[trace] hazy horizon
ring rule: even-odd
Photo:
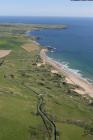
[[[43,17],[93,17],[93,1],[79,1],[63,0],[57,0],[59,1],[53,0],[49,1],[49,0],[46,1],[42,0],[25,0],[27,1],[23,0],[19,0],[21,1],[15,0],[4,0],[0,2],[0,16],[33,16],[38,17],[36,16]]]

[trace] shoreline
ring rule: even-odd
[[[74,73],[67,68],[63,65],[47,56],[47,54],[45,54],[49,51],[48,50],[43,48],[44,49],[41,49],[40,55],[41,59],[45,62],[43,63],[47,63],[54,67],[54,70],[55,68],[58,72],[63,73],[63,74],[65,77],[66,82],[74,85],[76,85],[80,88],[75,88],[77,89],[73,90],[82,95],[86,95],[86,94],[90,96],[91,97],[93,97],[93,91],[92,93],[93,89],[93,84],[90,83],[82,78],[78,75]]]

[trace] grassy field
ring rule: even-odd
[[[28,52],[22,48],[23,44],[32,43],[32,38],[24,35],[25,30],[31,30],[37,26],[29,25],[14,25],[8,26],[2,25],[0,28],[0,49],[7,49],[12,50],[11,54],[6,57],[1,59],[0,61],[4,60],[4,63],[0,67],[0,140],[47,140],[47,138],[50,140],[48,133],[44,124],[40,116],[37,111],[38,97],[33,91],[35,91],[39,94],[43,96],[44,102],[43,109],[51,120],[55,122],[58,134],[60,135],[60,140],[93,140],[93,99],[87,96],[81,96],[71,90],[74,86],[65,83],[64,77],[62,74],[61,76],[51,73],[51,66],[47,65],[42,65],[41,67],[37,67],[36,63],[40,63],[42,61],[39,57],[40,48],[37,50],[33,50],[32,52]]]

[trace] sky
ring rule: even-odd
[[[69,17],[69,16],[73,17],[71,16],[78,17],[93,17],[93,1],[78,1],[62,0],[0,0],[0,16],[65,16]]]

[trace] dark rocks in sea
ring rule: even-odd
[[[53,51],[57,49],[50,46],[45,47],[50,51]]]

